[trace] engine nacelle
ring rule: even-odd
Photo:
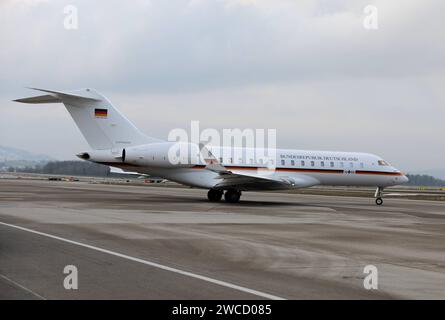
[[[77,154],[77,157],[84,160],[101,163],[110,163],[115,162],[117,163],[122,162],[122,151],[114,151],[107,149],[109,150],[94,150]]]
[[[191,167],[200,163],[200,154],[198,145],[189,143],[177,142],[163,142],[161,143],[156,143],[125,148],[123,151],[123,161],[129,164],[146,166],[167,168],[172,167]]]

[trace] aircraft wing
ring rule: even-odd
[[[277,175],[273,173],[263,173],[257,171],[251,172],[240,172],[241,170],[231,171],[220,172],[217,179],[221,180],[215,186],[215,188],[228,188],[232,187],[241,190],[277,190],[299,188],[313,186],[319,184],[319,181],[311,177],[301,174],[301,175],[289,177],[284,175]]]
[[[131,175],[144,176],[148,176],[148,175],[140,173],[133,171],[128,171],[124,169],[118,167],[110,166],[109,165],[110,171],[111,173],[120,174]]]
[[[298,175],[286,176],[286,174],[277,174],[275,171],[265,168],[258,170],[245,170],[238,168],[238,170],[230,170],[222,165],[210,151],[202,143],[200,146],[200,151],[206,164],[206,169],[218,173],[216,179],[220,180],[215,186],[215,188],[235,188],[241,190],[277,190],[307,187],[313,186],[319,184],[318,180],[312,177],[307,176],[303,174]]]
[[[254,190],[258,189],[266,190],[270,190],[289,189],[293,187],[291,183],[284,181],[277,180],[269,177],[262,177],[243,174],[228,171],[223,173],[219,173],[217,178],[219,181],[215,186],[215,188],[235,188],[241,190]]]

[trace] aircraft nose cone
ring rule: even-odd
[[[409,182],[409,178],[405,175],[403,175],[402,178],[402,183],[406,183]]]

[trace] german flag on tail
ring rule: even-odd
[[[95,117],[98,118],[107,118],[108,110],[106,109],[97,109],[97,107],[94,111]]]

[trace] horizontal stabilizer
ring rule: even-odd
[[[38,96],[32,97],[19,99],[13,100],[13,101],[17,102],[35,104],[46,103],[59,103],[62,101],[59,99],[51,95],[40,95],[42,96]]]
[[[28,88],[30,89],[45,92],[50,94],[40,96],[25,98],[14,100],[15,102],[30,103],[49,103],[66,102],[79,100],[87,102],[97,102],[102,100],[98,99],[88,94],[88,90],[82,90],[78,92],[74,93],[75,92],[57,91],[44,89],[34,88]],[[78,93],[82,92],[82,94]]]

